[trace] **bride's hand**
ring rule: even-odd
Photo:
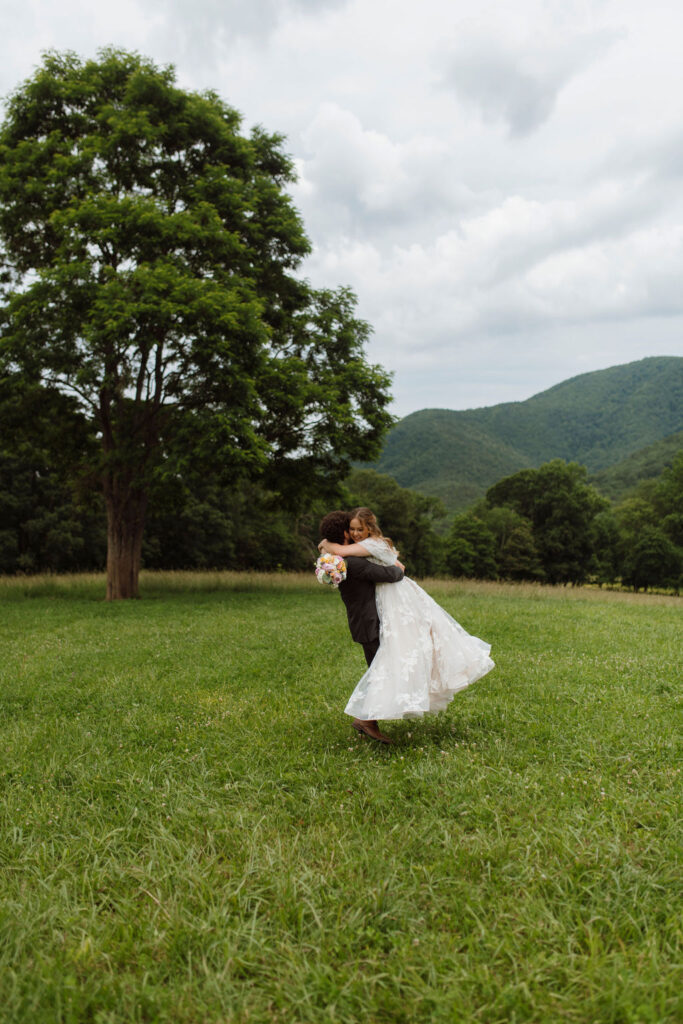
[[[331,553],[331,544],[327,539],[323,539],[318,545],[318,550],[322,553]]]

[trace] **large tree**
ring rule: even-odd
[[[622,582],[637,591],[642,587],[646,590],[651,586],[671,587],[679,591],[683,561],[680,549],[676,547],[662,530],[656,527],[650,526],[644,528],[635,539],[624,560]]]
[[[364,360],[368,326],[354,317],[354,296],[347,290],[315,292],[294,273],[310,246],[286,188],[295,175],[280,138],[258,129],[240,134],[240,116],[214,93],[197,94],[178,89],[173,69],[121,51],[107,50],[87,63],[72,54],[47,53],[40,69],[11,95],[0,135],[0,236],[4,249],[6,295],[0,373],[20,372],[38,386],[74,396],[99,448],[94,470],[104,496],[108,520],[107,597],[136,596],[144,521],[157,481],[209,471],[234,482],[241,475],[259,475],[290,502],[341,478],[354,458],[373,458],[388,423],[388,374]]]
[[[501,480],[487,491],[486,502],[490,508],[504,506],[514,510],[531,524],[533,539],[545,578],[550,583],[581,583],[588,577],[593,563],[595,535],[593,529],[593,521],[598,514],[609,507],[609,503],[587,484],[585,467],[555,459],[536,469],[525,469]]]

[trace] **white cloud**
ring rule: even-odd
[[[175,62],[183,88],[214,88],[244,114],[245,122],[284,132],[302,177],[293,192],[315,247],[303,270],[316,285],[350,284],[358,292],[360,313],[376,328],[368,355],[394,371],[399,413],[429,405],[470,406],[523,397],[574,374],[647,355],[682,353],[683,172],[683,66],[680,59],[683,7],[660,0],[519,0],[512,6],[488,0],[426,0],[294,0],[123,0],[115,5],[32,0],[3,10],[8,58],[0,69],[0,91],[6,92],[31,72],[44,48],[73,49],[87,57],[109,43],[137,50],[162,63]]]
[[[257,45],[265,43],[284,22],[300,15],[318,15],[323,11],[343,6],[347,0],[149,0],[148,6],[156,12],[158,17],[158,32],[176,51],[193,61],[201,61],[214,69],[222,53],[244,39]]]
[[[683,223],[646,228],[632,233],[625,239],[598,242],[581,249],[561,251],[540,263],[524,278],[531,295],[536,297],[556,320],[588,320],[636,318],[683,315],[683,289],[681,285],[681,273],[683,269]]]
[[[601,57],[621,35],[614,32],[601,31],[568,36],[547,33],[531,37],[518,46],[486,36],[457,42],[445,80],[463,97],[477,106],[487,121],[505,121],[512,136],[523,136],[535,130],[551,115],[560,92],[571,79]]]
[[[297,198],[310,214],[316,228],[328,232],[342,231],[384,237],[387,242],[417,222],[421,224],[443,214],[469,209],[477,198],[456,176],[450,150],[445,140],[421,133],[396,142],[375,129],[365,128],[355,114],[334,104],[324,103],[319,107],[310,123],[301,133],[303,156],[298,163],[301,180],[295,192]]]

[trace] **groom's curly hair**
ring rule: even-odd
[[[330,512],[321,519],[319,530],[321,539],[326,539],[331,542],[343,545],[345,542],[345,532],[348,531],[350,520],[350,514],[344,511],[338,510]]]

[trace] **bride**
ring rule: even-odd
[[[405,577],[399,583],[376,585],[376,601],[380,624],[380,647],[372,662],[358,683],[345,709],[346,713],[354,717],[354,726],[380,719],[393,720],[418,717],[445,709],[455,693],[482,677],[495,666],[489,656],[490,645],[470,634],[411,579]],[[352,511],[349,529],[351,545],[340,545],[323,540],[319,546],[321,551],[342,556],[364,556],[379,564],[394,565],[397,559],[397,553],[389,538],[383,537],[376,518],[370,509],[362,507]]]

